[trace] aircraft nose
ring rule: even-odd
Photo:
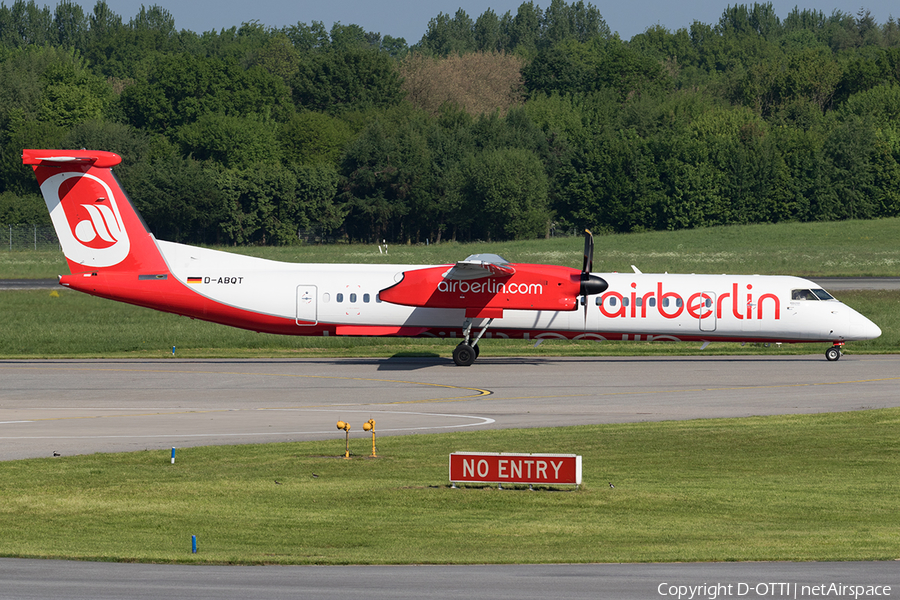
[[[878,338],[882,332],[880,328],[873,322],[866,317],[854,310],[851,310],[850,319],[849,318],[850,338],[858,340],[866,340]]]

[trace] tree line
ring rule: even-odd
[[[90,148],[119,152],[124,161],[115,171],[157,237],[183,242],[229,244],[283,244],[332,239],[405,243],[532,238],[590,228],[597,232],[665,230],[737,223],[866,219],[900,215],[900,25],[892,18],[880,25],[863,9],[857,15],[798,8],[780,19],[769,4],[727,6],[718,22],[671,31],[656,25],[627,41],[612,32],[594,5],[553,0],[545,10],[530,1],[501,16],[489,10],[473,20],[463,10],[434,17],[417,43],[368,31],[357,25],[302,23],[277,29],[254,22],[203,34],[177,29],[170,13],[157,5],[145,8],[127,22],[99,0],[89,14],[71,0],[49,7],[20,0],[0,6],[0,223],[49,223],[31,171],[20,163],[23,147]]]

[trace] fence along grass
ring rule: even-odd
[[[0,224],[0,249],[11,252],[16,251],[61,251],[58,238],[53,226],[47,225],[17,224]]]

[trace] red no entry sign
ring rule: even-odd
[[[449,461],[450,481],[456,483],[493,483],[559,485],[580,485],[582,480],[582,456],[567,454],[527,454],[459,452],[450,454]]]

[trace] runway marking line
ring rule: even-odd
[[[0,440],[47,439],[61,440],[66,439],[113,439],[126,438],[147,439],[170,438],[176,439],[189,438],[222,437],[267,436],[300,435],[321,435],[334,433],[330,429],[325,431],[277,431],[222,433],[205,433],[149,434],[67,436],[2,436]],[[435,413],[427,413],[404,411],[374,411],[370,409],[356,409],[356,412],[391,414],[409,415],[433,417],[446,417],[469,420],[475,422],[452,425],[434,425],[409,427],[379,428],[380,433],[410,431],[418,431],[444,429],[459,429],[463,428],[490,425],[496,422],[493,418],[481,416]],[[288,410],[318,412],[332,412],[332,409],[307,409],[250,409],[254,410]]]
[[[113,372],[166,373],[185,375],[191,374],[278,377],[336,380],[357,381],[402,384],[472,391],[475,395],[444,398],[434,398],[404,401],[369,403],[361,403],[343,406],[345,411],[351,406],[363,406],[377,404],[408,404],[467,401],[492,395],[492,391],[478,388],[423,382],[387,379],[274,373],[254,373],[223,371],[190,371],[167,369],[82,368],[76,367],[27,367],[17,366],[17,368],[43,371],[44,370],[94,372],[100,371]],[[166,416],[178,415],[241,412],[263,410],[315,410],[320,407],[334,410],[339,408],[333,405],[314,405],[305,407],[283,407],[240,409],[216,409],[173,411],[158,411],[150,413],[106,415],[92,415],[39,418],[28,421],[14,421],[17,423],[96,419]],[[96,410],[130,410],[120,409],[100,408]],[[91,410],[82,408],[73,410]]]

